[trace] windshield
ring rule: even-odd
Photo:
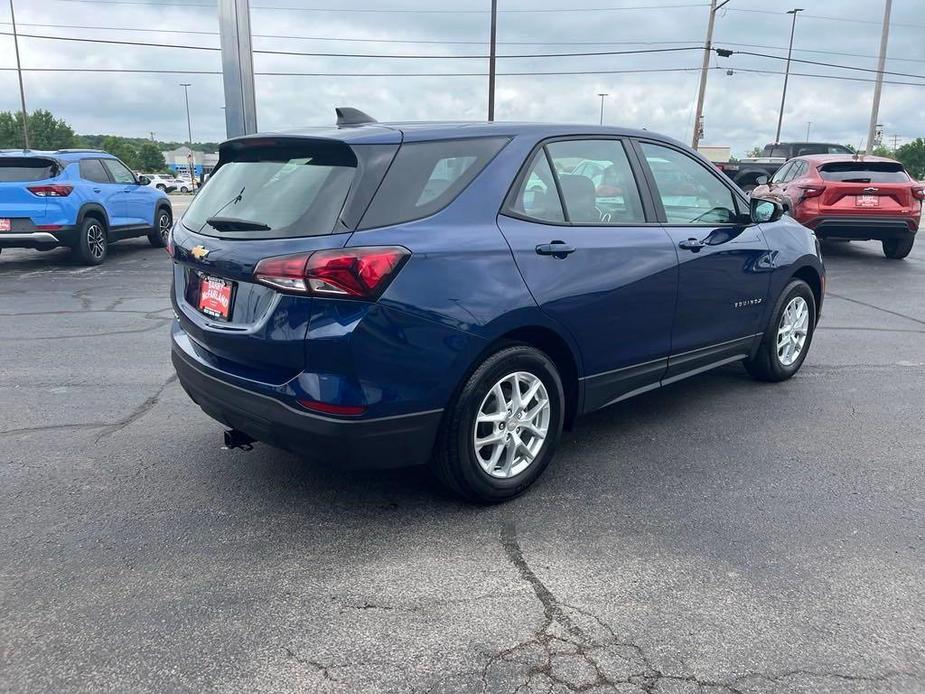
[[[57,172],[57,167],[53,161],[47,159],[31,158],[0,158],[0,182],[27,182],[43,180],[54,177]]]
[[[301,147],[296,151],[290,147],[263,148],[240,153],[240,160],[223,163],[213,174],[197,196],[181,221],[188,229],[207,235],[234,238],[274,238],[321,235],[332,233],[356,172],[357,161],[350,149],[339,143],[333,147],[325,142]]]
[[[826,181],[869,183],[906,183],[910,180],[901,163],[887,162],[873,162],[853,161],[824,164],[819,167],[820,176]]]

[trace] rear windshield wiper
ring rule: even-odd
[[[211,217],[206,220],[207,224],[220,231],[268,231],[272,228],[265,224],[258,222],[248,220],[229,217]]]

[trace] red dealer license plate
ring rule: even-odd
[[[879,207],[879,196],[875,195],[856,195],[856,207]]]
[[[208,316],[222,320],[228,320],[231,312],[232,297],[234,284],[224,279],[205,275],[200,277],[200,287],[198,309]]]
[[[11,220],[7,218],[2,218],[4,219],[0,219],[0,232],[6,232],[11,230]]]

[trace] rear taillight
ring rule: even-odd
[[[921,200],[925,200],[925,188],[921,187],[913,187],[911,191],[914,198]]]
[[[799,187],[803,192],[803,199],[808,198],[817,197],[823,194],[825,190],[825,186],[819,185],[803,185]]]
[[[69,196],[73,189],[72,185],[56,184],[50,185],[30,186],[26,188],[36,196],[43,197],[65,197]]]
[[[397,247],[372,247],[348,248],[267,258],[258,263],[254,272],[255,279],[259,282],[283,291],[303,294],[374,300],[380,296],[411,254],[406,248]]]

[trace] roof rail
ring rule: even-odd
[[[336,125],[340,127],[345,126],[359,125],[378,122],[375,119],[362,111],[351,107],[336,107],[335,110],[337,117]]]
[[[67,149],[62,149],[56,150],[56,153],[85,153],[83,152],[92,153],[108,153],[101,149],[85,148],[69,148]]]

